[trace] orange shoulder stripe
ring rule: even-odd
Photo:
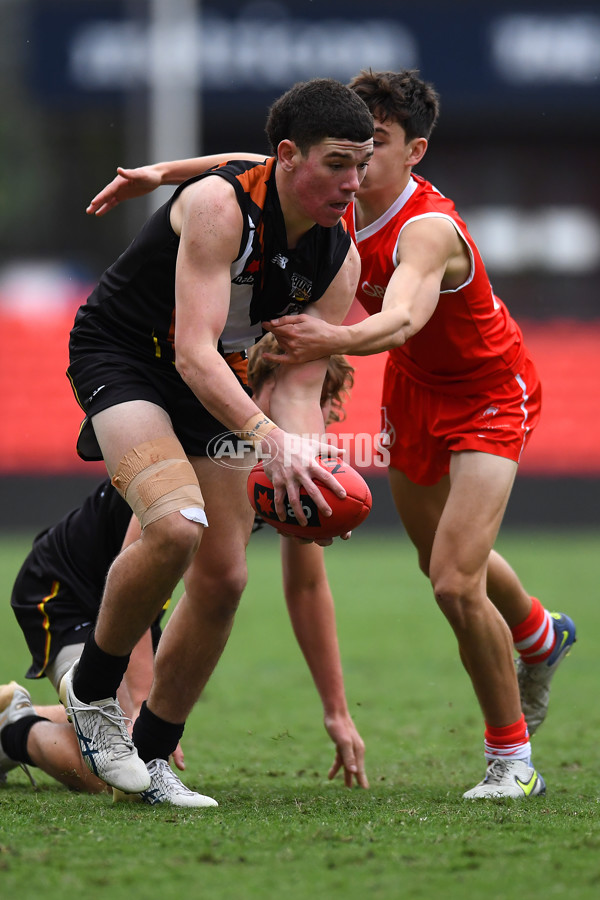
[[[252,200],[260,209],[264,208],[267,190],[267,185],[275,163],[275,157],[268,159],[266,164],[258,164],[237,176],[238,181],[242,187],[245,193],[249,194]]]

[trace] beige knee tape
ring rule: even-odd
[[[207,525],[203,499],[194,469],[182,452],[179,442],[174,438],[166,437],[144,443],[133,449],[122,458],[111,482],[128,503],[139,520],[142,528],[173,512],[179,511],[188,519]]]

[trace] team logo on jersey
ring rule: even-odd
[[[293,273],[291,279],[291,296],[293,296],[297,302],[306,303],[310,301],[312,293],[312,281],[308,278],[297,273]]]

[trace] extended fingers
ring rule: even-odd
[[[364,745],[360,742],[355,746],[352,741],[347,741],[342,746],[338,745],[334,762],[328,774],[328,779],[333,780],[339,771],[343,768],[344,778],[344,783],[346,787],[352,787],[355,781],[358,786],[365,789],[369,789],[369,784],[364,765]]]
[[[101,216],[105,214],[117,205],[119,201],[117,197],[118,190],[127,182],[121,175],[117,175],[109,185],[108,185],[93,198],[86,210],[86,214],[94,214],[97,216]]]

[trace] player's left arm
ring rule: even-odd
[[[400,236],[397,247],[398,264],[386,288],[381,311],[355,324],[317,328],[314,322],[305,317],[295,322],[288,316],[265,324],[266,329],[272,331],[285,352],[281,362],[295,362],[312,359],[323,353],[341,353],[353,355],[369,355],[401,346],[422,328],[432,315],[438,303],[441,286],[447,267],[461,249],[456,230],[448,220],[440,217],[418,219],[406,226]]]
[[[336,749],[334,762],[329,772],[329,779],[334,778],[338,771],[343,770],[345,784],[350,788],[354,783],[363,788],[369,788],[364,762],[365,752],[364,743],[349,713],[346,697],[337,634],[334,602],[326,572],[322,548],[314,544],[302,544],[290,538],[281,538],[281,547],[284,591],[289,615],[295,635],[305,659],[322,702],[325,727]]]

